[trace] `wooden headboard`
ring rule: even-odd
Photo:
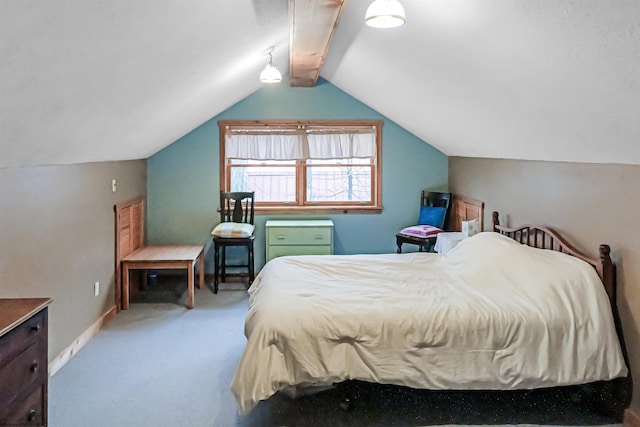
[[[145,198],[141,196],[135,198],[115,205],[115,291],[116,306],[119,311],[122,307],[121,268],[121,259],[138,249],[144,245]]]
[[[479,220],[481,232],[484,227],[484,202],[474,199],[454,194],[453,193],[449,213],[449,217],[447,222],[449,231],[461,231],[462,221]]]

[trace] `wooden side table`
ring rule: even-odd
[[[135,269],[143,270],[182,269],[187,269],[188,275],[188,300],[187,307],[191,310],[194,306],[194,298],[195,264],[198,263],[199,277],[199,281],[198,288],[202,288],[204,281],[204,245],[198,245],[189,246],[179,245],[171,245],[169,246],[145,246],[129,254],[122,259],[122,265],[123,283],[122,287],[123,295],[122,307],[125,311],[129,306],[129,271]]]

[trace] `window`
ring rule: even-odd
[[[381,211],[381,121],[219,121],[220,134],[221,184],[223,191],[255,191],[255,204],[257,212],[362,212],[373,213]]]

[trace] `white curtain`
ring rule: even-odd
[[[238,131],[227,132],[225,140],[225,158],[260,160],[332,159],[359,158],[376,158],[376,133],[370,127],[366,132],[359,128],[351,133],[348,128],[338,130],[333,129],[329,131],[307,132],[303,130],[286,130],[281,133],[277,131],[264,132]]]
[[[375,134],[371,133],[356,133],[352,134],[311,134],[307,135],[307,139],[309,150],[309,158],[314,159],[334,159],[357,158],[375,158],[376,154],[376,147]]]
[[[308,151],[306,148],[305,135],[302,133],[290,134],[262,134],[240,133],[230,133],[226,135],[225,148],[225,157],[229,158],[255,160],[292,160],[308,158]]]

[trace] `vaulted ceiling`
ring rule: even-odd
[[[284,73],[290,69],[290,3],[315,8],[341,3],[337,28],[331,32],[329,49],[320,64],[319,75],[448,155],[562,161],[640,164],[640,3],[634,0],[401,0],[407,15],[406,25],[385,31],[364,26],[363,17],[370,0],[151,0],[62,0],[46,1],[0,0],[0,167],[74,163],[147,158],[263,86],[256,78],[266,63],[265,49],[274,45],[274,64]]]

